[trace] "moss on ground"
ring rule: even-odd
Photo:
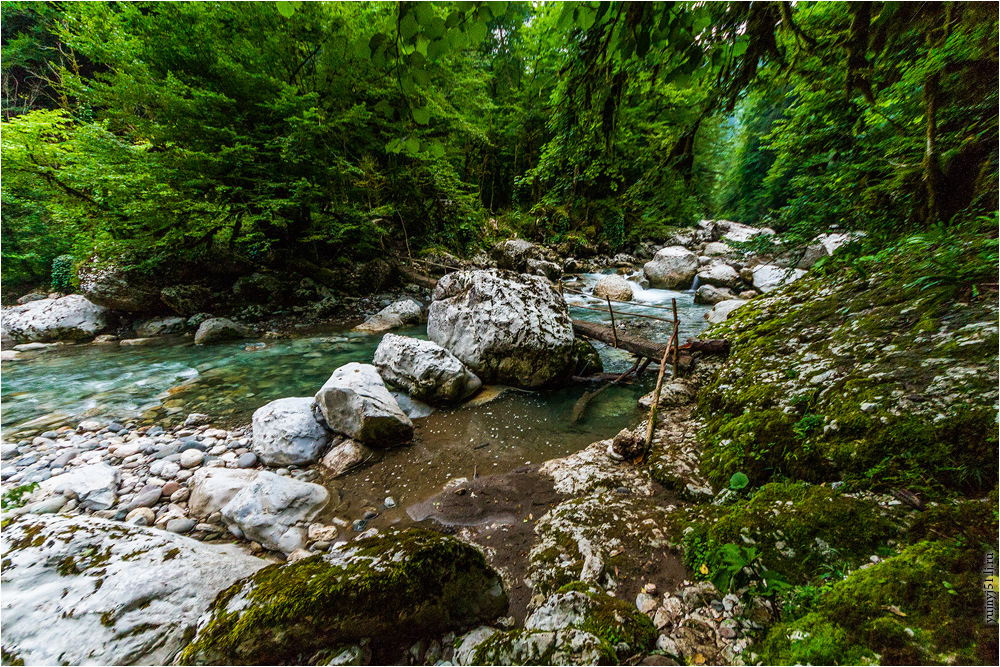
[[[898,485],[939,498],[958,493],[981,495],[996,486],[997,436],[997,303],[991,294],[973,295],[963,283],[923,281],[918,258],[902,252],[870,273],[846,269],[833,276],[809,275],[773,295],[756,298],[704,336],[729,339],[733,352],[711,383],[700,393],[698,413],[706,422],[700,433],[704,446],[703,471],[716,488],[723,486],[734,472],[743,471],[758,486],[777,476],[812,482],[842,480],[857,490]]]
[[[718,509],[710,520],[693,521],[685,539],[685,561],[695,571],[712,560],[714,548],[727,543],[753,544],[760,554],[764,567],[782,573],[791,583],[806,584],[831,568],[842,570],[861,565],[872,555],[884,551],[888,542],[903,535],[901,517],[895,517],[872,501],[851,497],[821,486],[795,482],[769,483],[748,498]]]

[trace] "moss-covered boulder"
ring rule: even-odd
[[[268,567],[231,587],[217,597],[194,642],[180,656],[181,664],[308,664],[321,652],[368,638],[375,644],[404,644],[418,638],[442,634],[501,616],[507,612],[508,602],[500,577],[488,566],[479,551],[448,537],[417,528],[364,539],[323,554],[287,564]]]
[[[629,604],[609,595],[597,586],[580,582],[572,582],[551,596],[527,618],[524,628],[505,632],[479,633],[474,646],[463,646],[458,653],[464,664],[497,665],[522,664],[550,665],[585,664],[617,664],[631,661],[647,653],[653,648],[657,633],[650,619]]]
[[[905,246],[897,254],[880,258],[878,263],[858,261],[828,275],[810,275],[768,295],[753,300],[703,336],[728,339],[733,351],[699,399],[699,414],[705,419],[703,468],[716,488],[725,485],[732,474],[742,470],[757,485],[777,475],[816,483],[841,479],[857,489],[891,484],[936,495],[957,491],[982,495],[996,484],[998,374],[998,311],[996,299],[946,275]],[[956,273],[962,275],[964,264],[956,259]]]

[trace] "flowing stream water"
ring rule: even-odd
[[[382,336],[327,330],[291,339],[196,346],[183,337],[156,347],[70,346],[3,366],[0,420],[4,429],[55,412],[79,419],[85,417],[124,420],[178,421],[192,411],[212,415],[215,425],[233,427],[248,423],[254,410],[272,400],[290,396],[312,396],[336,368],[348,362],[370,363]],[[641,419],[636,400],[650,389],[656,377],[650,372],[637,384],[610,388],[590,403],[582,418],[573,420],[573,408],[586,389],[577,386],[542,392],[507,390],[490,400],[435,412],[416,420],[413,444],[381,452],[381,462],[324,484],[343,499],[335,514],[355,518],[366,508],[379,509],[386,495],[395,498],[398,507],[384,512],[377,525],[405,520],[404,507],[436,493],[449,478],[507,472],[523,464],[568,455],[597,440],[608,438]],[[693,304],[693,293],[636,287],[633,303],[614,303],[615,313],[640,313],[670,318],[671,312],[659,309],[676,297],[682,341],[703,331],[708,307]],[[606,301],[589,296],[602,274],[567,276],[565,297],[573,317],[608,323],[608,315],[574,306],[606,307]],[[670,337],[671,324],[622,315],[617,321],[640,322],[634,334],[664,342]],[[632,364],[632,355],[595,342],[608,372],[623,372]],[[401,335],[426,338],[426,326],[395,331]]]

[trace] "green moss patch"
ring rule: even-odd
[[[367,538],[325,556],[314,556],[291,564],[266,567],[220,594],[212,606],[210,619],[193,643],[184,650],[179,659],[182,664],[306,664],[318,651],[372,637],[373,642],[404,642],[417,637],[435,635],[497,617],[507,612],[508,601],[499,576],[489,568],[480,552],[449,537],[417,529]]]
[[[705,334],[709,338],[724,338],[732,342],[732,354],[699,395],[698,413],[706,422],[699,434],[704,446],[703,471],[716,488],[724,486],[732,474],[743,471],[753,484],[760,485],[777,476],[816,483],[841,479],[857,490],[900,486],[937,498],[957,493],[983,495],[997,484],[997,306],[994,298],[968,295],[964,286],[953,282],[921,280],[918,258],[902,253],[865,273],[848,267],[833,276],[809,275],[772,295],[757,298]]]

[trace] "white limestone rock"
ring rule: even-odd
[[[3,309],[0,325],[4,339],[19,343],[34,342],[47,342],[59,340],[78,340],[90,338],[106,330],[111,325],[112,313],[106,307],[96,305],[81,295],[75,294],[53,299],[47,298]]]
[[[329,501],[329,492],[320,485],[304,482],[265,471],[261,471],[229,501],[221,511],[223,519],[228,526],[237,525],[248,539],[258,542],[267,548],[288,554],[305,546],[307,538],[307,527]]]
[[[643,270],[652,287],[668,289],[685,289],[690,286],[699,266],[698,257],[691,251],[681,246],[672,246],[660,249],[652,259],[644,265]]]
[[[208,545],[180,535],[89,516],[25,515],[5,526],[2,535],[3,572],[2,577],[3,649],[5,660],[21,660],[25,664],[170,664],[197,629],[199,620],[220,591],[265,566],[268,562],[242,553],[234,547]]]
[[[315,400],[311,397],[294,397],[275,400],[256,410],[252,418],[252,450],[264,464],[274,467],[311,464],[317,460],[329,441],[329,433],[318,420]]]
[[[413,432],[412,422],[401,409],[386,387],[375,366],[353,362],[336,369],[316,395],[315,399],[326,422],[330,429],[370,446],[388,446],[411,440]]]
[[[482,385],[480,379],[449,351],[432,341],[420,340],[386,333],[375,353],[373,363],[384,380],[404,389],[412,397],[434,404],[445,404],[458,402],[476,392]]]
[[[570,316],[565,302],[548,281],[540,277],[493,270],[451,272],[438,281],[429,313],[428,335],[431,340],[450,351],[484,382],[534,388],[553,383],[569,375],[574,364],[574,338]]]

